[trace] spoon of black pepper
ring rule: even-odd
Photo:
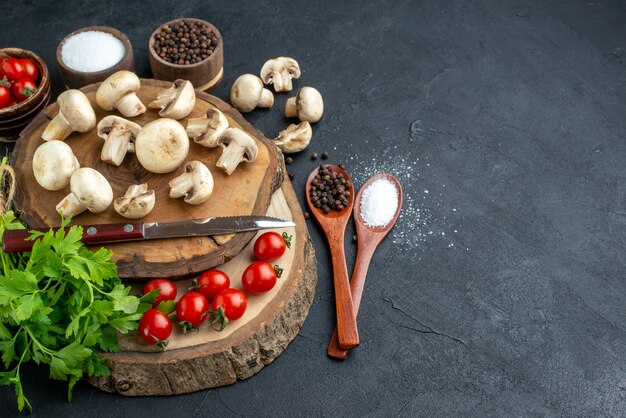
[[[378,246],[395,224],[400,214],[403,200],[402,186],[397,178],[391,174],[387,173],[379,173],[369,178],[363,185],[357,194],[354,209],[354,217],[358,240],[357,241],[357,256],[351,282],[351,288],[352,302],[355,315],[357,315],[359,308],[369,265]],[[397,193],[397,208],[390,221],[385,226],[371,226],[367,225],[361,212],[361,200],[363,192],[373,183],[380,179],[385,179],[391,182],[395,186]],[[337,329],[335,329],[328,348],[328,355],[335,358],[343,360],[347,358],[349,351],[345,349],[340,345],[338,340]]]
[[[354,187],[347,173],[337,165],[325,164],[313,170],[306,181],[306,199],[311,212],[323,230],[328,240],[332,258],[337,320],[337,345],[344,349],[354,348],[359,345],[359,339],[349,282],[344,246],[345,231],[354,203]]]

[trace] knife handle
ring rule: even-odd
[[[138,240],[144,238],[144,223],[140,221],[114,224],[83,225],[83,234],[81,241],[87,245],[91,244]],[[41,228],[39,229],[13,230],[6,230],[2,237],[2,250],[6,253],[13,253],[18,252],[31,251],[35,241],[27,241],[26,239],[31,235],[30,231],[34,230],[46,233],[51,228]],[[64,229],[69,230],[70,226]]]

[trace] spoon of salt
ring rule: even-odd
[[[361,188],[356,196],[354,208],[354,218],[358,239],[357,256],[350,286],[354,313],[357,316],[369,265],[378,246],[395,224],[400,214],[403,200],[402,186],[396,177],[388,173],[379,173],[369,178]],[[342,360],[347,358],[349,350],[340,347],[338,339],[337,329],[335,329],[328,348],[328,355]],[[394,211],[393,203],[397,203]]]

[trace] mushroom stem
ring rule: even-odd
[[[231,142],[224,150],[222,154],[215,165],[225,170],[228,175],[231,175],[237,167],[241,160],[245,151],[244,147],[242,147],[233,142]]]
[[[59,140],[63,140],[69,136],[73,131],[71,124],[60,111],[51,121],[47,126],[42,135],[42,139],[45,141],[53,140],[54,139]]]
[[[297,117],[298,114],[296,101],[296,97],[288,98],[285,104],[285,114],[286,118]]]
[[[172,198],[178,198],[188,195],[189,191],[193,189],[193,178],[191,172],[186,172],[168,182],[171,189],[169,195]]]
[[[126,218],[131,219],[138,219],[143,217],[150,213],[154,207],[155,203],[155,190],[148,190],[147,182],[142,184],[134,185],[129,186],[125,195],[119,198],[114,201],[114,208],[117,213]]]
[[[116,166],[120,166],[129,148],[129,145],[131,140],[132,132],[127,129],[123,129],[117,125],[114,125],[107,138],[103,146],[101,153],[101,159]]]
[[[276,92],[286,92],[292,90],[292,82],[291,75],[286,70],[282,72],[278,72],[274,74],[273,78],[273,82]]]
[[[158,94],[157,98],[148,104],[149,107],[155,109],[162,109],[176,99],[178,95],[176,88],[169,88],[162,91]]]
[[[261,95],[261,99],[257,105],[257,107],[266,108],[270,108],[273,106],[274,102],[274,97],[271,91],[267,89],[263,88]]]
[[[73,193],[69,193],[56,207],[56,211],[65,217],[75,216],[85,211],[87,207],[81,203]]]
[[[145,112],[146,108],[140,100],[135,93],[130,93],[125,96],[116,103],[115,106],[123,116],[127,117],[133,117],[141,114]]]

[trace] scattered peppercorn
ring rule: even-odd
[[[329,153],[325,151],[321,154],[322,159],[328,159],[329,155]]]
[[[338,167],[342,169],[346,169],[345,168],[343,164],[338,164]]]
[[[291,165],[293,162],[293,158],[291,157],[287,157],[286,156],[285,161],[287,165]]]
[[[358,241],[358,238],[356,234],[355,233],[352,237],[352,242],[355,243]]]
[[[295,177],[296,176],[292,173],[288,173],[288,176],[291,181],[293,181]]]
[[[352,186],[350,181],[345,178],[343,174],[332,171],[329,166],[321,165],[317,173],[311,182],[309,193],[311,202],[315,207],[320,209],[327,215],[331,210],[340,211],[346,208],[349,204],[349,198],[351,194],[350,190]]]
[[[162,26],[158,32],[154,35],[154,41],[153,48],[157,55],[164,60],[174,64],[185,65],[195,64],[208,58],[214,51],[218,43],[217,36],[208,26],[201,23],[186,21],[181,19],[171,24]]]
[[[317,160],[318,156],[317,152],[313,152],[311,155],[311,160]]]
[[[304,212],[304,217],[305,219],[309,219],[310,217],[310,216],[309,212]]]

